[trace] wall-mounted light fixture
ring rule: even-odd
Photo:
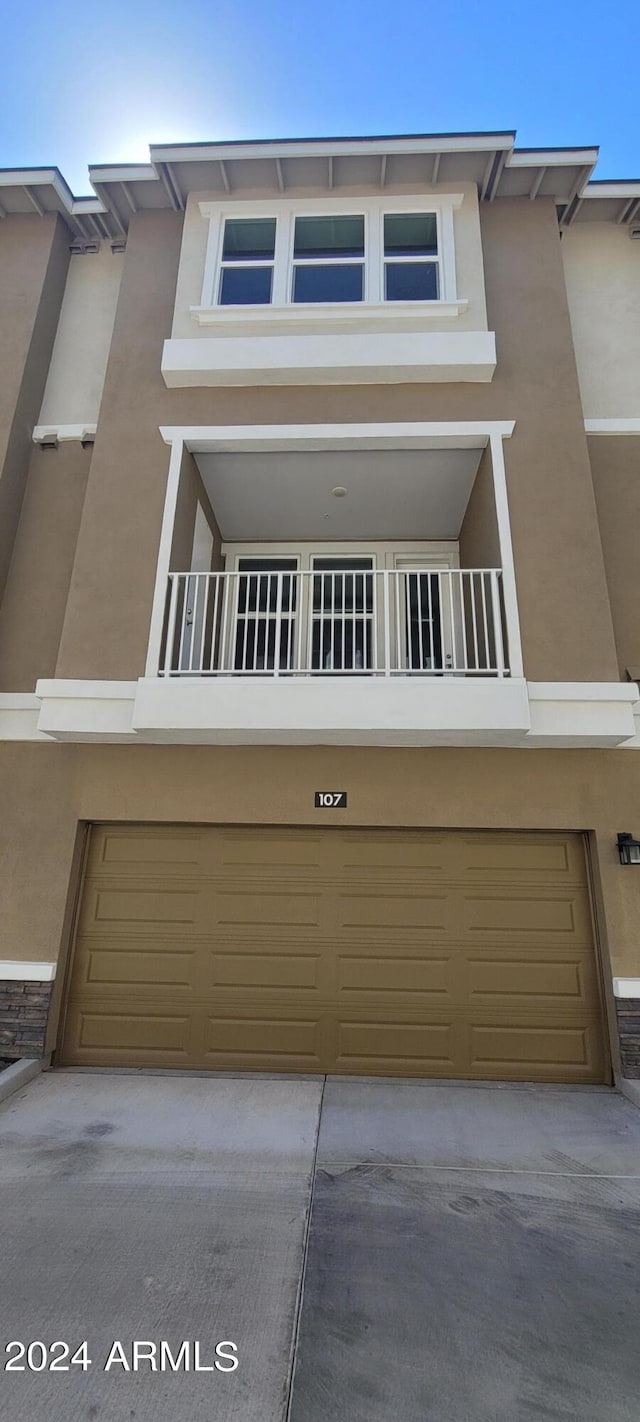
[[[629,832],[620,832],[617,836],[617,845],[621,865],[636,865],[640,866],[640,840],[635,839]]]

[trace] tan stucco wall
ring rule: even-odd
[[[482,455],[459,535],[460,566],[470,568],[500,567],[501,563],[490,448],[486,448]]]
[[[213,537],[211,568],[216,569],[222,566],[221,546],[222,542],[221,534],[194,458],[188,451],[184,451],[181,465],[169,567],[171,571],[183,572],[190,570],[196,517],[198,506],[202,507]]]
[[[328,787],[348,789],[348,810],[323,813],[322,824],[590,831],[596,838],[596,878],[603,897],[604,976],[640,974],[640,874],[620,867],[614,840],[618,829],[636,829],[640,796],[640,756],[631,751],[532,751],[429,749],[198,747],[8,745],[0,745],[0,771],[3,787],[0,866],[3,883],[11,885],[0,921],[0,958],[54,961],[59,955],[78,821],[93,820],[311,825],[319,822],[313,806],[314,790]]]
[[[33,691],[37,678],[54,676],[91,456],[91,448],[73,442],[62,444],[56,449],[31,446],[29,472],[4,595],[0,609],[0,691]]]
[[[160,372],[161,343],[170,330],[181,237],[181,218],[172,213],[140,214],[132,220],[97,437],[57,670],[58,676],[127,679],[138,677],[144,667],[169,455],[158,433],[159,425],[402,420],[517,420],[515,434],[504,446],[526,674],[533,680],[617,680],[617,663],[573,348],[554,203],[514,199],[481,206],[489,326],[497,332],[498,370],[491,385],[419,385],[364,387],[166,390]]]
[[[62,299],[69,257],[69,233],[61,220],[54,215],[41,216],[7,217],[0,223],[0,599],[4,589],[25,487],[30,456],[32,431],[38,417]]]
[[[168,452],[159,433],[160,424],[173,421],[172,404],[160,375],[161,345],[170,327],[181,230],[180,214],[141,214],[132,221],[117,308],[92,464],[56,675],[127,679],[139,675],[144,666],[167,474]]]
[[[571,319],[585,418],[640,417],[640,242],[630,240],[628,229],[613,222],[585,222],[575,224],[563,234],[562,249]]]
[[[621,677],[630,668],[635,676],[640,675],[640,437],[615,436],[611,437],[598,436],[589,438],[589,446],[600,529]]]
[[[479,218],[479,209],[477,185],[468,182],[438,184],[435,190],[423,185],[420,197],[454,192],[463,194],[463,202],[453,213],[456,266],[457,296],[469,303],[456,324],[456,330],[487,330],[487,318]],[[208,338],[207,329],[199,326],[190,315],[190,307],[201,303],[209,220],[200,214],[199,202],[218,202],[228,211],[231,205],[240,217],[243,209],[250,211],[253,200],[252,196],[221,199],[220,194],[202,191],[190,194],[187,202],[171,335],[175,338]],[[390,202],[404,194],[416,196],[419,190],[414,186],[389,185],[385,193]],[[371,198],[369,189],[351,189],[349,194],[357,211],[358,198]],[[315,190],[295,195],[302,203],[306,197],[317,200],[323,196]],[[430,330],[449,330],[450,322],[445,319],[441,323],[430,321]],[[324,195],[329,202],[336,195],[328,192]],[[278,203],[277,198],[273,202],[273,212],[277,213]],[[269,195],[255,193],[264,201]]]
[[[112,253],[110,243],[104,241],[97,253],[71,255],[62,305],[38,424],[91,424],[97,421],[111,339],[124,258],[122,253]]]

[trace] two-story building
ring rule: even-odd
[[[0,171],[0,762],[3,913],[0,922],[0,1056],[49,1055],[61,1065],[348,1073],[583,1083],[621,1081],[640,1090],[640,758],[640,182],[594,182],[597,149],[517,149],[513,133],[155,146],[149,164],[91,168],[94,197],[75,199],[57,170]]]

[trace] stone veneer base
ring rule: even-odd
[[[41,1058],[44,1053],[47,1020],[53,984],[49,982],[41,982],[0,979],[0,1059]]]
[[[616,998],[616,1011],[620,1048],[622,1077],[634,1080],[640,1079],[640,998]]]

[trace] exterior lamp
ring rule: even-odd
[[[640,866],[640,840],[635,839],[630,833],[624,832],[620,832],[617,836],[617,843],[620,860],[621,865],[636,865]]]

